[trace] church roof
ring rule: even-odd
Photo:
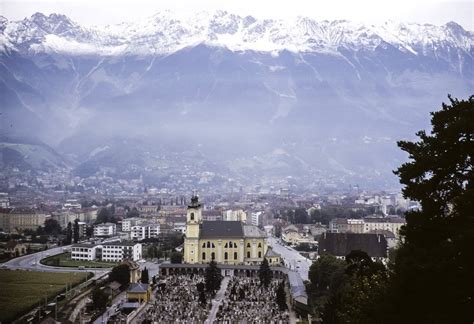
[[[200,238],[243,238],[244,234],[241,221],[203,221],[201,225],[200,232]]]
[[[266,255],[264,256],[269,257],[280,257],[280,254],[279,254],[274,251],[273,250],[270,246],[267,250]]]
[[[253,225],[243,225],[243,230],[245,237],[260,238],[265,238],[266,236],[265,232],[259,229],[257,226]]]

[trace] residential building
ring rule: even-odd
[[[227,210],[223,212],[223,220],[226,221],[238,221],[243,222],[245,223],[247,219],[247,216],[245,212],[241,209],[236,209],[238,210]]]
[[[129,260],[136,261],[142,258],[142,246],[140,243],[126,242],[113,242],[111,243],[106,243],[102,244],[101,254],[101,258],[103,261],[116,262],[120,262],[125,260]]]
[[[144,219],[134,217],[136,218],[127,218],[122,220],[122,231],[126,232],[130,232],[132,227],[138,225],[143,222],[144,222]]]
[[[30,208],[13,208],[0,208],[0,225],[4,232],[19,232],[27,229],[30,230],[36,230],[39,226],[43,226],[46,220],[51,217],[49,213],[34,209]]]
[[[150,223],[148,224],[144,224],[132,226],[130,232],[132,241],[133,240],[140,240],[152,238],[156,238],[159,236],[160,232],[160,224],[158,223]]]
[[[112,223],[104,223],[100,224],[94,225],[94,236],[97,237],[107,237],[114,236],[116,233],[116,224]]]
[[[97,259],[98,258],[100,259],[100,254],[98,257],[97,253],[98,249],[100,249],[100,245],[88,244],[73,244],[71,247],[71,259],[73,260],[86,261],[92,261]]]
[[[251,224],[257,226],[263,225],[262,224],[262,217],[263,213],[262,211],[258,211],[256,212],[252,212],[251,215]]]

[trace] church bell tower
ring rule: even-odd
[[[186,234],[184,250],[184,258],[186,263],[199,263],[199,238],[200,226],[202,222],[202,208],[197,195],[194,191],[190,203],[187,208],[186,230]]]

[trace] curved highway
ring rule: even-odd
[[[64,246],[52,248],[47,250],[15,258],[4,263],[0,267],[1,269],[20,270],[36,271],[49,272],[79,272],[77,271],[93,272],[95,276],[109,272],[112,268],[88,268],[80,269],[76,267],[63,267],[49,266],[41,264],[40,261],[44,258],[62,253],[70,250],[70,245]]]

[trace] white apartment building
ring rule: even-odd
[[[99,260],[111,262],[120,262],[126,260],[138,261],[142,256],[142,245],[138,243],[126,242],[111,242],[97,245],[91,244],[73,244],[71,248],[71,259],[73,260],[88,261]]]
[[[251,215],[251,224],[257,226],[259,226],[262,222],[262,216],[263,212],[259,211],[257,212],[252,212]]]
[[[151,238],[155,238],[159,236],[160,232],[160,224],[142,224],[140,225],[132,226],[130,232],[132,241],[133,240],[141,240]]]
[[[138,218],[127,218],[122,220],[122,231],[125,232],[130,232],[132,227],[139,224],[144,221],[144,219]]]
[[[94,225],[94,236],[97,237],[105,237],[114,236],[116,233],[116,224],[112,223],[104,223],[100,224]]]
[[[343,233],[347,232],[356,233],[367,233],[384,231],[384,230],[392,232],[397,240],[399,237],[399,233],[400,229],[406,222],[404,218],[396,216],[398,217],[369,217],[362,219],[348,219],[336,218],[330,221],[329,228],[329,232],[336,233]]]
[[[228,221],[240,221],[245,223],[247,219],[247,215],[246,214],[242,209],[237,209],[239,210],[227,210],[223,212],[223,220]]]
[[[112,243],[108,243],[102,244],[101,256],[101,260],[111,262],[120,262],[126,260],[139,261],[142,257],[142,246],[140,243],[126,242],[114,242]]]
[[[186,232],[186,222],[175,222],[173,225],[173,230],[180,233],[185,234]]]
[[[92,244],[73,244],[71,248],[71,259],[73,260],[86,261],[92,261],[96,259],[97,258],[97,254],[96,253],[99,246]]]

